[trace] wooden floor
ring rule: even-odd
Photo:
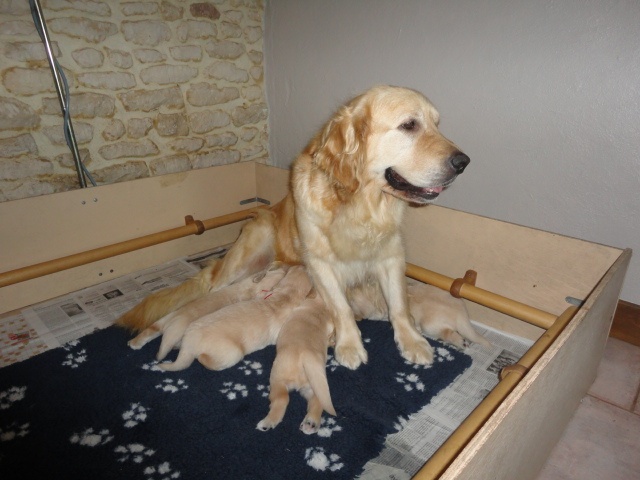
[[[640,346],[640,306],[626,301],[620,300],[618,304],[611,331],[610,336],[624,341],[633,345]]]

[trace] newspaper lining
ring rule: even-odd
[[[471,412],[499,382],[498,374],[503,367],[517,362],[534,342],[520,337],[509,335],[473,321],[475,329],[492,343],[492,349],[473,344],[464,351],[472,357],[472,365],[448,387],[444,389],[417,413],[406,419],[398,419],[397,426],[403,429],[387,437],[385,447],[378,457],[369,461],[366,465],[360,479],[373,480],[408,480],[415,474]]]
[[[149,294],[167,287],[175,286],[192,277],[213,258],[221,257],[227,250],[223,247],[195,255],[184,257],[112,280],[48,301],[25,308],[18,313],[3,317],[0,321],[0,367],[24,360],[49,349],[56,348],[68,342],[113,324],[116,319],[136,305]]]
[[[211,260],[223,256],[228,247],[224,247],[182,258],[91,287],[23,309],[19,312],[0,319],[0,367],[21,361],[113,324],[116,319],[141,301],[148,294],[167,287],[175,286],[192,277]],[[396,425],[398,432],[387,437],[384,448],[380,455],[367,463],[360,478],[368,480],[409,480],[499,381],[498,375],[502,367],[515,363],[526,352],[533,342],[527,339],[510,335],[475,322],[474,327],[492,343],[492,349],[473,344],[464,351],[473,358],[472,366],[418,412],[408,418],[399,418]]]

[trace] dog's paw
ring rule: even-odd
[[[142,348],[143,345],[140,344],[133,339],[133,340],[128,341],[127,343],[130,348],[134,350],[138,350]]]
[[[454,346],[463,351],[471,343],[467,340],[461,334],[454,330],[449,329],[445,329],[438,338],[441,340]]]
[[[320,427],[320,419],[315,419],[309,416],[306,416],[300,426],[300,430],[304,433],[308,435],[317,433]]]
[[[278,423],[276,423],[268,419],[268,417],[266,417],[258,423],[256,427],[259,430],[265,432],[276,427]]]
[[[334,350],[335,358],[342,366],[354,370],[364,363],[366,364],[368,359],[368,354],[361,342],[356,343],[358,344],[337,344]]]
[[[400,352],[403,358],[412,363],[422,365],[429,365],[433,363],[434,357],[433,349],[426,339],[419,337],[420,338],[412,339],[409,341],[399,342],[398,345]]]

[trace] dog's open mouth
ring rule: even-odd
[[[385,179],[391,188],[402,194],[397,196],[406,197],[406,199],[413,202],[422,203],[435,199],[446,187],[447,185],[426,188],[424,187],[418,187],[410,183],[393,169],[390,167],[385,170]]]

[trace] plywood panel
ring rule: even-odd
[[[477,286],[557,315],[566,309],[566,296],[584,299],[620,254],[622,250],[529,228],[432,205],[425,208],[411,208],[405,222],[405,234],[408,261],[452,277],[462,277],[467,269],[475,269],[478,273]]]
[[[289,170],[268,166],[261,164],[256,164],[256,180],[258,197],[269,200],[272,204],[277,202],[285,196],[288,190]]]
[[[442,476],[441,480],[489,478],[499,480],[534,479],[563,432],[580,400],[593,382],[600,362],[624,277],[630,260],[631,252],[626,249],[592,292],[584,305],[564,331],[498,409]]]
[[[0,238],[2,246],[0,250],[0,271],[3,272],[184,225],[184,216],[191,215],[197,219],[205,219],[249,208],[256,203],[240,205],[241,200],[256,197],[255,163],[242,163],[192,171],[8,202],[0,203]],[[233,225],[197,236],[193,236],[149,248],[0,289],[0,311],[4,312],[73,291],[182,256],[234,241],[241,225]]]
[[[132,181],[13,201],[0,203],[0,237],[2,244],[0,251],[0,272],[9,270],[171,228],[184,224],[184,215],[192,215],[196,218],[208,218],[250,207],[239,203],[242,199],[255,198],[255,164],[251,163],[236,164]]]

